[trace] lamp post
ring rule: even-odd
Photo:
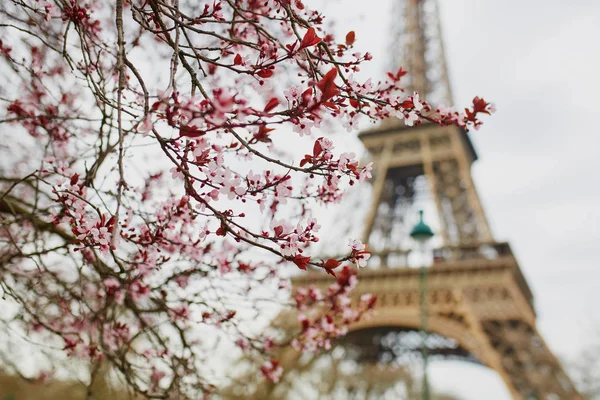
[[[423,340],[421,351],[423,359],[423,371],[422,394],[422,400],[430,400],[429,384],[427,374],[427,367],[428,351],[427,346],[428,328],[427,324],[428,320],[427,282],[427,276],[428,268],[423,261],[420,268],[420,305],[421,329]],[[423,210],[419,210],[419,222],[412,228],[410,235],[420,246],[424,254],[425,245],[434,234],[430,227],[423,222]]]

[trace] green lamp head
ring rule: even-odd
[[[425,242],[435,235],[428,225],[424,223],[423,218],[423,210],[419,211],[420,216],[420,220],[413,228],[410,235],[415,241],[420,242]]]

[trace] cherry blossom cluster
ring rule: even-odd
[[[68,182],[54,189],[54,192],[57,197],[56,201],[63,206],[55,216],[54,223],[59,224],[63,223],[68,226],[78,242],[84,247],[80,248],[75,248],[75,250],[80,250],[84,248],[97,248],[103,253],[116,248],[113,238],[113,233],[115,225],[115,218],[102,213],[96,209],[98,215],[94,216],[88,211],[90,204],[86,198],[87,188],[81,185],[79,181],[79,175],[75,173],[70,178]]]
[[[346,333],[349,325],[359,320],[368,312],[373,309],[376,303],[376,297],[372,295],[364,295],[359,299],[358,304],[352,304],[350,294],[358,282],[356,270],[345,265],[337,275],[336,282],[330,285],[324,293],[320,289],[313,285],[304,288],[298,288],[295,294],[296,305],[300,313],[298,318],[301,325],[301,334],[292,342],[292,346],[298,350],[314,352],[319,349],[331,349],[331,340]]]

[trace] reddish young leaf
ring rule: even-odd
[[[269,69],[262,69],[255,73],[258,75],[258,76],[265,79],[271,77],[273,74],[273,70]]]
[[[387,73],[388,77],[394,81],[398,81],[409,72],[405,71],[402,67],[400,67],[396,74],[394,74],[390,72]]]
[[[302,93],[301,97],[302,101],[302,105],[308,105],[313,95],[313,91],[312,88],[308,88]]]
[[[317,157],[321,154],[322,150],[321,141],[318,139],[317,139],[314,144],[313,149],[313,157]]]
[[[322,94],[321,102],[324,102],[335,96],[340,93],[336,86],[334,81],[337,76],[337,68],[333,68],[328,72],[327,72],[323,78],[317,83],[317,87],[321,90]]]
[[[266,126],[262,125],[257,133],[253,135],[253,137],[257,142],[271,143],[272,141],[269,137],[268,133],[275,130],[272,128],[266,128]]]
[[[477,96],[473,99],[473,112],[475,113],[479,113],[490,114],[486,109],[489,104],[483,99]]]
[[[338,267],[341,263],[338,260],[331,258],[329,259],[323,263],[323,267],[327,269],[330,269]]]
[[[234,311],[229,311],[224,317],[222,320],[222,322],[228,321],[232,319],[236,314],[238,312]]]
[[[241,65],[243,61],[242,62],[242,58],[240,54],[236,54],[235,58],[234,59],[234,65]]]
[[[312,162],[313,158],[313,157],[307,154],[306,154],[304,158],[300,162],[300,167],[303,167],[305,164],[310,163]]]
[[[327,274],[331,275],[336,278],[337,278],[337,276],[334,270],[332,269],[328,269],[326,268],[325,270]]]
[[[109,232],[112,233],[114,229],[114,227],[116,220],[115,216],[111,216],[111,218],[107,221],[106,226],[107,227]]]
[[[309,28],[302,40],[300,44],[299,50],[316,45],[317,44],[321,41],[321,38],[316,35],[316,33],[315,29],[311,27],[312,28]]]
[[[293,44],[286,44],[285,46],[288,50],[289,53],[293,53],[296,46],[298,42],[294,42]]]
[[[342,268],[342,269],[339,274],[338,279],[338,283],[339,283],[341,287],[347,287],[351,282],[352,277],[357,275],[356,270],[352,269],[347,265]]]
[[[401,108],[410,109],[414,108],[414,103],[412,99],[407,99],[400,103]]]
[[[215,232],[217,236],[226,236],[227,228],[224,224],[220,224],[222,225],[216,230],[218,231]]]
[[[202,136],[206,134],[206,132],[199,130],[197,127],[193,126],[182,125],[181,127],[180,125],[180,132],[179,130],[180,137],[192,137],[190,138],[198,137]]]
[[[273,98],[269,100],[264,109],[264,112],[269,112],[271,111],[278,106],[280,102],[279,101],[277,98]]]
[[[339,108],[335,103],[331,102],[324,102],[321,104],[327,108],[331,109],[329,110],[338,111],[339,109]]]
[[[469,121],[475,122],[477,120],[476,115],[476,113],[470,111],[469,109],[465,108],[465,113],[467,118],[465,118]]]
[[[353,31],[349,31],[351,32],[348,32],[345,38],[345,42],[347,46],[350,46],[354,44],[355,40],[355,32]]]
[[[297,254],[296,256],[295,254],[293,261],[297,266],[299,269],[306,270],[307,266],[311,259],[311,257],[307,257]]]

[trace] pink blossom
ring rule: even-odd
[[[179,167],[172,167],[170,170],[172,178],[175,179],[179,179],[183,180],[185,176]]]
[[[242,185],[242,181],[240,177],[234,176],[228,167],[220,176],[215,176],[215,182],[219,183],[223,187],[218,191],[222,194],[227,195],[228,199],[233,200],[235,197],[245,195],[246,189],[240,185]]]
[[[282,244],[281,245],[281,253],[285,256],[291,256],[295,255],[298,251],[298,235],[293,234],[288,236],[287,241]]]
[[[254,186],[258,186],[261,180],[261,176],[260,174],[256,174],[251,170],[250,170],[247,175],[246,179],[247,179],[250,185]]]
[[[419,111],[420,111],[423,109],[423,105],[420,101],[418,92],[414,92],[412,100],[413,102],[413,106],[414,110]]]
[[[183,274],[175,277],[174,280],[177,284],[180,287],[184,289],[186,288],[189,282],[189,275]]]
[[[244,351],[250,348],[250,344],[249,343],[246,339],[242,338],[240,338],[236,340],[235,344],[243,351]]]
[[[274,382],[278,382],[283,372],[283,368],[282,368],[277,360],[269,360],[264,363],[261,367],[261,371],[267,380]]]
[[[110,278],[106,278],[104,281],[105,288],[108,295],[112,295],[121,287],[120,283],[117,278],[111,277]]]
[[[98,244],[103,247],[108,245],[110,242],[110,233],[108,232],[108,228],[104,227],[99,227],[101,228],[92,228],[90,231],[91,236],[94,241]]]
[[[409,126],[413,126],[415,122],[419,120],[419,116],[413,111],[411,111],[404,115],[404,119],[405,125]]]
[[[288,89],[284,91],[284,95],[288,101],[292,102],[298,100],[302,92],[300,88],[299,87],[295,85],[291,85]]]
[[[358,239],[349,239],[349,245],[352,249],[353,250],[357,251],[361,251],[365,250],[366,246]]]
[[[335,331],[335,326],[333,322],[333,318],[329,315],[321,319],[321,325],[324,331],[328,333],[331,333]]]
[[[373,163],[371,162],[369,162],[366,166],[362,168],[359,174],[359,178],[357,178],[361,181],[365,181],[371,178],[372,176],[372,169]]]
[[[151,375],[152,390],[157,390],[160,384],[160,381],[166,376],[165,372],[154,368]]]
[[[308,119],[302,119],[293,125],[293,132],[298,133],[300,137],[307,136],[311,134],[311,129],[315,126],[314,121],[312,121]]]
[[[182,304],[171,308],[170,313],[173,319],[176,320],[180,320],[184,321],[188,320],[190,312],[189,307],[187,304]]]
[[[353,115],[348,118],[344,119],[343,124],[346,129],[347,132],[351,132],[354,130],[358,129],[359,119],[360,121],[361,116],[362,115],[358,113],[354,113]]]
[[[142,135],[146,136],[152,131],[153,127],[152,119],[150,114],[149,113],[142,121],[138,126],[137,129],[138,132],[144,134]]]
[[[130,284],[129,289],[129,293],[132,299],[137,302],[148,298],[150,291],[149,287],[145,285],[139,280],[136,280]]]
[[[334,147],[333,141],[327,138],[321,138],[320,141],[321,146],[324,152],[330,152]]]

